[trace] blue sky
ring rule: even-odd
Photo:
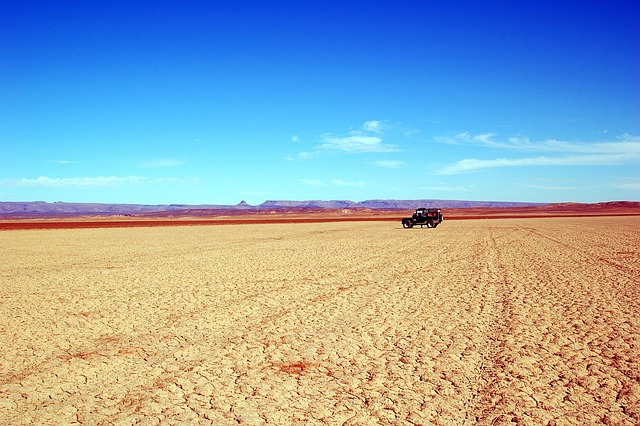
[[[594,202],[616,200],[640,200],[640,2],[635,1],[292,1],[141,1],[0,0],[0,201],[50,201],[164,204],[235,204],[243,200],[253,204],[275,199],[310,200],[433,199],[552,202]]]

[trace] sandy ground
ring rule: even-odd
[[[399,223],[363,222],[11,231],[0,231],[0,424],[88,424],[92,425],[167,424],[301,424],[568,425],[599,424],[632,425],[640,424],[640,217],[469,220],[445,222],[436,229],[402,229]]]

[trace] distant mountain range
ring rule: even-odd
[[[343,200],[310,200],[302,201],[280,200],[270,200],[258,205],[250,205],[244,201],[234,205],[193,205],[179,204],[157,205],[135,204],[73,203],[61,202],[48,203],[43,201],[27,202],[0,202],[0,217],[22,217],[27,218],[73,216],[145,215],[155,213],[186,212],[197,209],[200,214],[209,209],[213,215],[217,211],[224,211],[231,214],[244,212],[248,210],[265,211],[310,210],[333,209],[409,210],[413,210],[419,207],[434,208],[478,208],[482,207],[503,208],[538,206],[547,205],[543,203],[445,200],[424,199],[418,200],[385,200],[380,199],[358,202]]]

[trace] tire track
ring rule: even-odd
[[[636,424],[638,420],[638,335],[630,330],[638,324],[638,302],[629,297],[630,292],[610,293],[606,281],[596,277],[620,276],[620,270],[609,271],[610,265],[593,262],[590,249],[579,249],[562,241],[562,232],[555,230],[554,237],[549,237],[543,231],[525,229],[508,237],[513,240],[503,245],[495,257],[504,265],[503,310],[500,318],[492,365],[488,372],[491,378],[478,405],[480,422],[494,424],[513,422],[541,424],[563,421],[577,424],[594,423]],[[528,238],[518,238],[523,234],[529,234]],[[508,259],[518,259],[517,265]]]

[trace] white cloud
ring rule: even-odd
[[[0,181],[0,186],[23,187],[67,188],[85,188],[108,187],[120,186],[128,184],[139,184],[145,182],[148,178],[136,176],[129,176],[123,177],[109,176],[69,178],[53,178],[41,176],[35,179],[21,178],[23,179],[4,179]]]
[[[627,154],[621,153],[615,153],[613,154],[601,154],[555,157],[546,157],[544,156],[512,159],[502,158],[488,160],[470,159],[463,159],[452,165],[439,170],[438,173],[446,175],[455,174],[483,169],[507,167],[528,166],[599,166],[621,164],[628,162],[631,158],[640,158],[640,154],[631,157]]]
[[[298,154],[294,155],[288,155],[284,157],[285,160],[293,162],[301,160],[308,160],[313,158],[317,156],[319,154],[316,152],[299,152]]]
[[[554,156],[541,156],[518,158],[499,158],[486,160],[473,158],[464,159],[437,171],[440,174],[450,175],[484,169],[507,167],[532,166],[599,166],[623,164],[628,164],[640,159],[640,137],[625,134],[616,141],[604,141],[588,143],[579,143],[550,139],[538,142],[534,142],[525,137],[514,137],[501,141],[495,140],[495,134],[491,133],[473,136],[467,133],[462,133],[453,138],[454,143],[465,143],[473,144],[483,147],[516,150],[541,151],[559,154]]]
[[[583,142],[565,141],[554,139],[548,139],[540,141],[533,141],[527,137],[519,136],[509,137],[503,140],[496,139],[497,133],[488,133],[475,135],[465,132],[451,137],[437,137],[436,141],[453,144],[471,145],[490,148],[498,148],[518,150],[541,151],[576,153],[625,153],[640,154],[640,137],[627,134],[625,134],[615,140],[591,142]]]
[[[301,160],[305,160],[313,158],[318,154],[311,152],[301,152],[296,156]],[[289,157],[288,158],[292,160],[292,161],[296,159]]]
[[[361,127],[347,132],[347,136],[336,136],[331,133],[326,133],[320,136],[322,143],[314,147],[313,151],[309,152],[300,152],[297,157],[287,156],[286,159],[292,161],[299,159],[303,160],[313,158],[327,152],[333,152],[349,154],[372,153],[384,153],[401,151],[397,145],[384,143],[381,134],[392,127],[385,122],[377,120],[368,120]],[[300,141],[299,136],[294,135],[291,140],[296,143]]]
[[[47,160],[48,163],[60,164],[62,165],[71,164],[75,164],[75,162],[70,160]]]
[[[434,138],[436,141],[451,144],[462,144],[469,145],[473,144],[482,145],[493,144],[491,139],[496,133],[488,133],[477,135],[473,135],[468,132],[464,132],[451,136],[442,136]]]
[[[380,121],[376,120],[371,120],[364,123],[363,128],[364,131],[371,132],[379,134],[383,131],[386,126]]]
[[[375,165],[379,167],[386,168],[396,169],[401,167],[405,163],[401,161],[391,160],[379,160],[374,162]]]
[[[381,138],[376,136],[369,136],[357,135],[346,137],[337,137],[327,134],[322,137],[324,143],[316,147],[318,150],[329,151],[337,151],[347,153],[375,153],[394,152],[399,151],[398,146],[387,144],[383,144]]]

